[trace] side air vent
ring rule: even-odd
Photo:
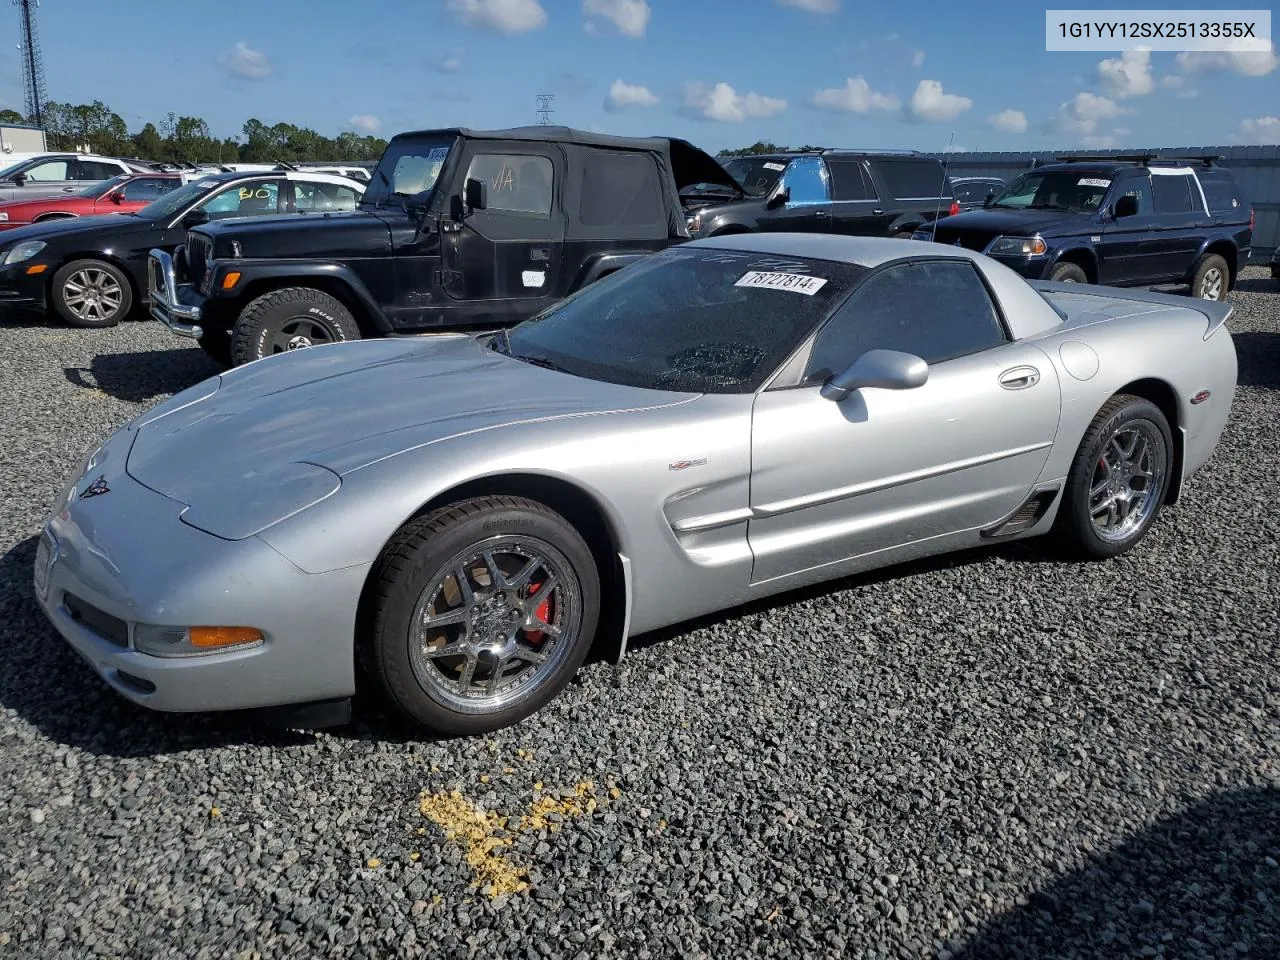
[[[1058,489],[1036,491],[1011,515],[994,526],[982,531],[982,537],[986,539],[995,539],[1012,536],[1029,530],[1043,518],[1058,494]]]

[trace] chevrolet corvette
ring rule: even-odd
[[[916,241],[775,233],[706,239],[671,248],[606,277],[513,328],[495,333],[358,341],[270,356],[185,389],[121,429],[81,463],[38,541],[34,590],[51,623],[111,687],[134,702],[166,712],[288,707],[341,723],[362,670],[392,705],[435,732],[458,735],[492,730],[528,717],[563,690],[591,648],[621,658],[629,637],[783,591],[914,558],[1047,534],[1084,559],[1108,559],[1134,548],[1212,454],[1227,421],[1238,375],[1226,304],[1084,285],[1026,281],[1002,264],[966,249]]]

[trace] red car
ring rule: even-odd
[[[90,184],[81,190],[44,197],[0,202],[0,230],[12,229],[36,222],[135,211],[180,186],[183,180],[179,174],[148,174],[123,174],[110,179]]]

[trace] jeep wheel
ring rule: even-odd
[[[1197,298],[1218,301],[1226,300],[1229,284],[1229,272],[1227,263],[1222,257],[1215,254],[1209,254],[1201,258],[1194,273],[1191,289],[1192,295]]]
[[[1087,283],[1088,279],[1083,269],[1075,263],[1059,263],[1052,269],[1049,279],[1053,281],[1068,283]]]
[[[318,290],[305,287],[291,287],[272,291],[253,300],[242,310],[231,333],[230,351],[232,364],[237,366],[279,353],[361,338],[361,332],[355,318],[338,300]]]

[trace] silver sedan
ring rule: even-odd
[[[77,470],[39,541],[34,588],[51,622],[107,683],[132,701],[164,711],[193,711],[347,703],[364,669],[393,705],[435,731],[465,735],[524,719],[561,691],[593,645],[619,658],[630,636],[785,590],[931,554],[1051,533],[1082,558],[1109,559],[1134,547],[1212,453],[1226,422],[1237,380],[1228,305],[1148,293],[1025,281],[1004,266],[966,250],[913,241],[780,234],[695,241],[644,259],[512,329],[497,334],[360,341],[283,354],[216,376],[173,397],[116,433]]]

